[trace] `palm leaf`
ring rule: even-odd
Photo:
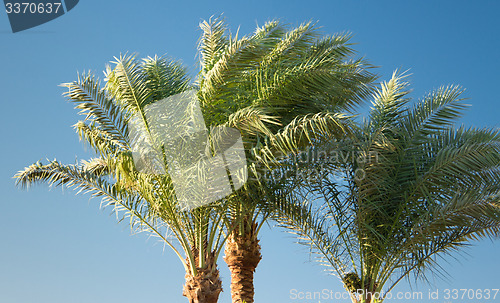
[[[88,121],[101,131],[102,136],[107,138],[119,145],[128,147],[128,135],[127,114],[105,90],[100,87],[99,81],[94,75],[88,74],[78,75],[78,79],[74,82],[62,84],[62,86],[67,87],[68,91],[65,95],[70,101],[76,103],[76,109],[80,109],[80,114],[85,115]],[[81,139],[86,139],[84,132],[77,128]]]

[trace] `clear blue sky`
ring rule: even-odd
[[[109,210],[100,210],[98,201],[85,196],[75,196],[73,191],[38,186],[27,192],[16,188],[12,177],[16,171],[40,159],[55,158],[66,163],[88,157],[71,126],[79,119],[74,109],[61,95],[64,91],[58,84],[75,80],[77,71],[92,70],[101,76],[105,63],[122,52],[137,52],[142,57],[164,53],[181,60],[196,74],[196,46],[199,35],[198,22],[223,12],[234,31],[240,25],[240,33],[247,33],[267,20],[275,18],[294,24],[317,19],[325,34],[346,31],[353,32],[357,51],[380,68],[376,71],[386,80],[395,68],[411,69],[415,98],[444,84],[459,84],[467,89],[466,94],[472,107],[463,122],[468,125],[498,127],[500,68],[500,1],[379,1],[251,1],[108,1],[82,0],[73,10],[60,18],[31,30],[15,34],[11,34],[6,13],[0,11],[0,64],[1,137],[0,212],[0,303],[77,303],[188,302],[182,295],[183,268],[172,252],[145,235],[130,235],[128,224],[118,224]],[[266,228],[261,234],[263,258],[255,276],[256,303],[285,302],[311,303],[319,300],[291,300],[290,290],[306,291],[343,290],[337,278],[325,274],[322,267],[310,262],[306,249],[294,244],[292,237],[276,229]],[[499,242],[483,241],[465,251],[466,255],[440,263],[449,274],[447,280],[431,279],[431,286],[421,283],[413,287],[426,293],[431,289],[462,288],[500,288]],[[219,302],[230,302],[229,274],[222,259],[219,264],[224,289]],[[404,280],[398,289],[404,291],[410,287]],[[496,299],[482,302],[500,302],[500,293]]]

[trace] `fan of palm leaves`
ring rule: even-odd
[[[350,47],[348,34],[338,34],[321,38],[317,25],[308,22],[294,28],[276,21],[268,22],[248,36],[231,35],[223,19],[213,18],[200,24],[202,31],[199,47],[200,72],[196,80],[192,82],[185,69],[179,62],[163,57],[150,57],[140,60],[134,55],[121,55],[106,68],[104,83],[91,73],[80,74],[75,82],[63,84],[68,90],[66,96],[84,118],[74,125],[79,137],[95,151],[97,158],[70,165],[64,165],[54,160],[46,164],[35,163],[16,174],[18,184],[25,186],[38,182],[58,186],[67,186],[103,199],[103,204],[122,214],[122,219],[129,218],[131,225],[141,230],[147,230],[158,236],[175,251],[190,276],[195,277],[200,273],[210,278],[190,281],[184,292],[189,299],[197,293],[194,289],[209,280],[205,285],[216,298],[221,290],[216,261],[229,235],[236,231],[238,235],[250,234],[255,238],[269,213],[259,206],[266,199],[276,199],[282,180],[265,180],[259,177],[267,171],[281,168],[286,157],[320,140],[343,136],[351,130],[348,115],[341,113],[354,107],[368,96],[375,76],[368,71],[372,67],[362,59],[353,59],[354,52]],[[243,188],[218,202],[189,211],[180,211],[171,179],[168,174],[153,175],[140,172],[135,167],[132,155],[133,139],[130,135],[131,119],[137,119],[143,124],[145,136],[152,136],[145,110],[147,106],[168,97],[192,89],[196,90],[207,127],[225,126],[237,128],[241,132],[247,158],[250,178]],[[253,301],[253,285],[252,296],[243,298],[249,303]]]
[[[390,81],[383,83],[373,97],[373,106],[368,118],[355,130],[348,140],[331,140],[320,147],[324,150],[349,156],[318,159],[302,166],[321,165],[324,173],[304,187],[290,187],[281,193],[294,203],[273,203],[281,209],[276,219],[298,236],[301,243],[308,245],[319,256],[319,261],[340,277],[345,286],[353,295],[353,302],[376,302],[374,298],[354,296],[357,288],[369,293],[388,293],[402,278],[412,276],[426,280],[426,273],[444,274],[436,258],[458,251],[470,241],[486,237],[499,237],[500,230],[500,133],[497,129],[454,127],[455,120],[461,117],[466,106],[463,102],[462,89],[454,86],[443,87],[429,94],[414,105],[410,104],[408,85],[403,74],[395,73]]]

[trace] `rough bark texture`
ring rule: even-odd
[[[241,235],[233,232],[226,241],[225,254],[224,260],[228,265],[231,275],[231,294],[233,303],[239,303],[243,302],[250,303],[254,303],[254,295],[253,276],[256,268],[262,257],[261,257],[259,241],[257,238],[255,233],[256,225],[254,225],[251,233]]]
[[[183,291],[183,295],[187,297],[190,303],[217,303],[219,295],[222,290],[222,286],[218,270],[212,271],[207,269],[205,270],[198,270],[198,274],[194,276],[188,273],[185,277],[186,280]]]
[[[186,281],[183,290],[183,295],[188,298],[190,303],[215,303],[218,301],[219,295],[222,290],[222,284],[219,276],[219,272],[214,262],[211,262],[212,254],[207,260],[206,264],[208,265],[203,268],[197,268],[197,273],[194,277],[190,272],[186,273],[185,279]],[[198,263],[197,257],[194,262]]]

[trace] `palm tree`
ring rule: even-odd
[[[213,303],[217,301],[222,288],[216,261],[223,247],[225,237],[221,227],[225,210],[223,204],[217,203],[187,211],[181,211],[176,198],[172,182],[168,174],[149,174],[140,172],[135,169],[132,153],[132,140],[129,130],[132,116],[143,116],[147,105],[189,89],[191,85],[185,69],[179,62],[160,57],[147,58],[141,61],[132,56],[122,56],[113,62],[114,68],[108,67],[106,73],[106,83],[103,89],[99,80],[92,74],[79,75],[78,80],[62,85],[68,88],[66,95],[85,118],[74,126],[81,139],[93,148],[98,157],[71,165],[64,165],[55,160],[47,164],[37,162],[16,174],[17,183],[25,187],[38,182],[44,182],[50,185],[71,187],[90,194],[94,197],[101,197],[104,205],[111,207],[114,211],[122,213],[122,220],[129,218],[131,225],[141,231],[147,231],[158,237],[175,252],[184,266],[186,273],[183,294],[192,303]],[[147,120],[143,119],[146,135],[151,135]]]
[[[76,82],[64,84],[70,91],[66,94],[86,118],[74,125],[80,137],[94,149],[99,157],[73,165],[63,165],[56,161],[45,164],[37,163],[16,174],[18,183],[25,186],[37,182],[73,187],[104,198],[104,203],[130,217],[132,226],[150,231],[159,237],[174,250],[186,269],[186,283],[183,294],[192,302],[216,302],[222,288],[216,264],[218,256],[227,240],[225,259],[232,272],[232,297],[235,302],[253,302],[253,273],[261,257],[257,235],[268,215],[259,206],[263,201],[276,199],[275,194],[283,181],[260,177],[267,171],[280,167],[282,156],[295,152],[319,139],[343,136],[348,127],[346,117],[338,112],[351,108],[358,103],[369,93],[374,76],[366,70],[370,67],[362,59],[352,60],[348,35],[336,35],[319,39],[318,29],[310,22],[290,30],[276,21],[269,22],[246,37],[230,36],[222,19],[212,19],[201,24],[203,34],[200,43],[201,72],[193,86],[180,64],[167,59],[154,57],[139,61],[132,56],[122,56],[106,72],[106,83],[103,89],[94,75],[81,75]],[[130,135],[131,122],[136,116],[143,123],[145,136],[152,136],[145,113],[146,106],[189,89],[196,89],[207,126],[225,126],[237,128],[242,134],[249,170],[249,179],[244,187],[216,203],[189,211],[180,211],[169,174],[152,175],[140,172],[135,167],[132,154],[133,139]]]
[[[254,299],[253,274],[261,258],[258,233],[272,211],[262,206],[264,202],[281,198],[277,194],[283,180],[273,178],[270,172],[281,167],[283,158],[292,153],[296,153],[320,139],[344,136],[348,128],[348,121],[342,113],[356,105],[371,92],[371,84],[375,77],[368,71],[369,65],[362,59],[351,59],[354,53],[349,44],[350,35],[343,34],[321,37],[314,23],[305,23],[293,29],[276,21],[267,22],[251,35],[240,38],[238,34],[231,36],[223,20],[216,18],[200,24],[203,33],[200,42],[201,70],[198,80],[199,96],[207,123],[235,127],[241,131],[247,156],[249,169],[249,179],[243,187],[225,199],[229,210],[226,221],[229,234],[226,245],[224,258],[231,272],[231,291],[233,302],[253,303]]]
[[[406,278],[426,279],[426,273],[442,273],[436,258],[459,250],[471,240],[500,236],[500,133],[497,129],[453,127],[454,122],[462,115],[465,106],[461,97],[462,90],[457,87],[443,87],[433,92],[411,107],[404,75],[395,74],[374,95],[373,107],[368,117],[348,139],[330,141],[310,151],[315,156],[314,161],[294,161],[304,169],[313,167],[322,173],[309,180],[306,187],[292,189],[294,194],[282,193],[297,203],[280,203],[279,221],[300,237],[300,242],[311,246],[318,255],[319,261],[330,268],[340,279],[354,302],[382,302],[397,283]],[[323,201],[314,204],[315,199]]]

